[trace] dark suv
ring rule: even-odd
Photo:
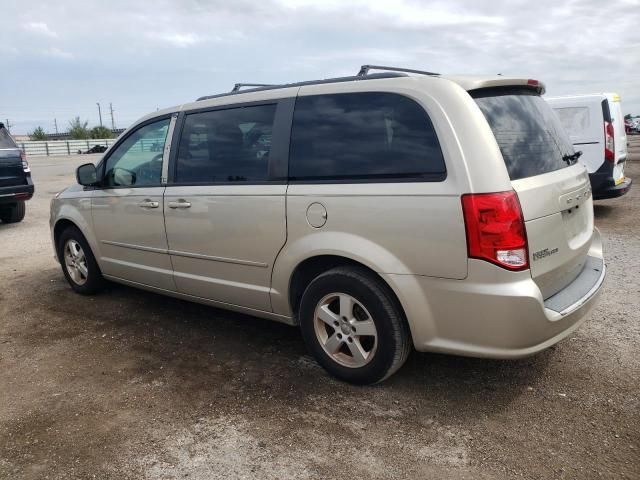
[[[13,223],[22,221],[25,215],[25,201],[32,198],[34,191],[34,186],[31,178],[30,169],[24,153],[17,145],[4,125],[0,122],[0,220],[5,223]]]

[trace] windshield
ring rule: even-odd
[[[17,148],[17,146],[11,137],[6,129],[7,128],[1,127],[0,130],[0,149],[15,148]]]
[[[573,147],[559,120],[548,105],[538,94],[526,89],[488,89],[471,93],[490,125],[503,156],[511,180],[521,179],[554,171],[571,165],[575,159]]]

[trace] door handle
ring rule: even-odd
[[[146,199],[138,204],[142,208],[158,208],[159,206],[159,202],[155,201],[152,201],[148,199]]]
[[[168,204],[169,208],[174,209],[182,208],[182,209],[191,207],[191,203],[183,199],[179,199],[178,201],[172,201],[168,202]]]

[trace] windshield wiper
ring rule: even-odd
[[[566,154],[562,156],[562,160],[566,162],[569,166],[575,164],[583,153],[582,151],[576,151],[575,153],[570,155]]]

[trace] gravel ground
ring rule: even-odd
[[[88,157],[31,158],[37,190],[22,224],[0,226],[0,478],[192,478],[446,478],[497,479],[519,477],[533,479],[640,478],[640,354],[640,182],[625,198],[595,203],[596,222],[605,237],[608,275],[600,302],[585,325],[564,342],[534,357],[516,361],[492,361],[414,352],[404,368],[383,385],[363,388],[343,384],[327,376],[306,353],[299,333],[295,328],[114,285],[97,297],[82,297],[71,292],[52,256],[47,222],[49,198],[73,180],[73,169]],[[640,180],[640,137],[635,137],[627,174]]]

